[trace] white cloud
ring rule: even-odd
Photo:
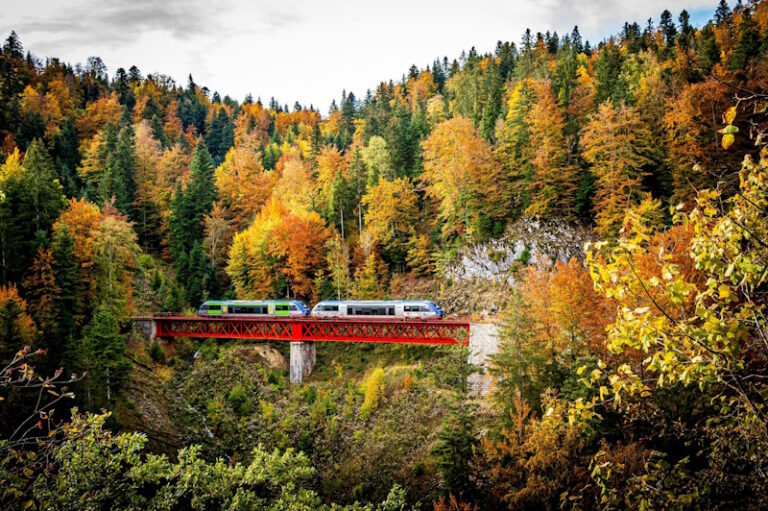
[[[675,17],[684,7],[693,12],[714,12],[715,0],[647,0],[643,2],[611,0],[583,0],[575,3],[563,0],[477,0],[469,3],[456,0],[392,0],[388,2],[288,0],[276,4],[267,0],[214,2],[203,0],[80,0],[74,4],[48,0],[29,0],[6,6],[0,25],[0,34],[16,30],[26,48],[41,57],[54,56],[70,62],[83,62],[91,55],[100,55],[112,74],[116,68],[137,65],[143,73],[162,72],[184,84],[190,72],[198,83],[241,100],[248,91],[267,101],[272,95],[283,103],[313,104],[324,110],[343,88],[361,95],[383,80],[398,79],[413,63],[421,68],[441,56],[457,57],[462,50],[475,46],[479,52],[491,51],[498,39],[518,42],[526,26],[536,31],[556,30],[562,35],[578,24],[583,37],[595,42],[618,32],[625,21],[644,23],[650,16],[656,23],[663,8],[669,8]]]

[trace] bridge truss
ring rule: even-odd
[[[469,344],[469,322],[446,320],[432,320],[381,318],[315,318],[303,317],[281,318],[219,318],[187,316],[154,316],[152,320],[155,326],[155,336],[163,338],[185,337],[194,338],[237,339],[301,341],[362,342],[387,343],[427,344],[433,345],[456,344]]]

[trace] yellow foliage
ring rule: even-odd
[[[360,409],[360,415],[363,420],[367,420],[378,407],[382,395],[384,390],[384,371],[380,366],[372,372],[363,384],[365,390],[363,403]]]

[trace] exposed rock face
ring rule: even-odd
[[[460,253],[459,261],[450,267],[446,273],[447,277],[458,280],[487,279],[513,284],[514,280],[513,274],[516,268],[526,264],[549,265],[552,261],[559,260],[565,262],[574,257],[582,257],[584,244],[592,239],[591,231],[580,225],[567,222],[543,221],[531,218],[524,218],[509,226],[503,238],[466,246]]]
[[[467,246],[460,251],[458,260],[447,268],[445,275],[449,283],[440,290],[440,301],[448,314],[467,315],[485,318],[494,316],[503,309],[518,271],[526,265],[550,266],[556,260],[566,262],[573,257],[582,258],[584,244],[592,239],[591,231],[585,227],[574,223],[554,221],[542,221],[531,218],[524,218],[509,226],[505,235],[501,238]]]

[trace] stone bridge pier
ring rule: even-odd
[[[300,342],[290,342],[290,360],[289,367],[291,383],[302,383],[306,377],[310,374],[316,364],[316,347],[314,342],[298,341]]]
[[[499,337],[500,324],[495,323],[472,323],[470,327],[470,336],[468,362],[473,365],[478,366],[480,371],[469,375],[468,380],[469,387],[471,391],[481,394],[486,394],[490,391],[492,382],[490,375],[486,372],[490,365],[490,357],[498,353]]]

